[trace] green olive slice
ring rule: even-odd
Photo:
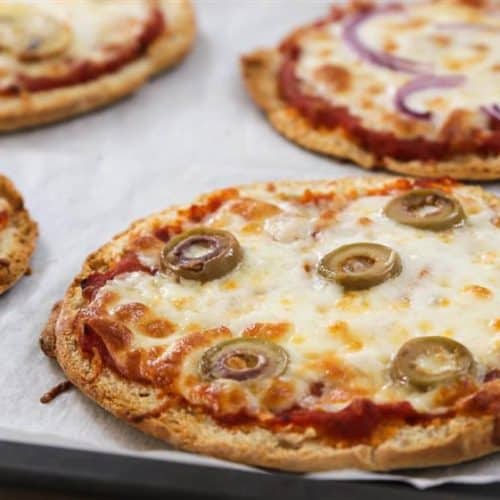
[[[183,278],[205,282],[217,279],[231,272],[243,258],[243,252],[236,238],[230,233],[226,231],[200,227],[185,232],[173,238],[163,249],[161,260],[163,269],[171,271]]]
[[[346,289],[353,290],[360,290],[369,288],[377,285],[400,274],[402,270],[401,260],[397,252],[384,245],[373,243],[355,243],[342,246],[324,256],[321,260],[318,269],[318,273],[328,280],[337,282]]]
[[[415,189],[392,199],[386,206],[384,210],[386,216],[401,224],[412,226],[416,228],[437,231],[449,229],[458,225],[465,220],[465,214],[461,205],[458,200],[438,190],[432,189]]]
[[[213,379],[226,378],[240,381],[260,379],[279,376],[286,370],[289,360],[287,352],[280,346],[272,342],[254,338],[238,338],[219,343],[206,351],[201,359],[199,366],[200,373],[204,379]]]
[[[38,10],[36,7],[20,5],[6,5],[0,7],[0,47],[9,50],[22,60],[35,61],[49,58],[60,55],[67,49],[71,41],[71,31],[67,26],[54,17]]]
[[[474,362],[472,354],[464,345],[447,337],[435,336],[413,338],[405,343],[399,350],[392,362],[391,369],[391,377],[396,381],[408,383],[418,388],[425,389],[438,384],[449,382],[470,374],[474,369]]]

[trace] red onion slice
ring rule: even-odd
[[[395,107],[401,112],[417,119],[428,120],[432,119],[432,112],[428,111],[421,112],[411,109],[407,103],[408,98],[415,93],[426,90],[436,88],[452,88],[463,84],[466,79],[463,75],[453,75],[441,76],[426,74],[416,77],[399,88],[395,96]]]
[[[376,16],[401,11],[401,7],[396,5],[387,5],[387,6],[357,14],[348,20],[344,25],[342,31],[342,39],[348,46],[364,60],[369,62],[375,65],[384,67],[393,70],[413,74],[427,73],[431,71],[431,67],[427,64],[422,63],[408,59],[395,56],[385,52],[379,52],[367,46],[360,38],[359,30],[364,23]]]
[[[500,121],[500,104],[492,104],[490,105],[481,107],[481,110],[487,114],[492,118]]]

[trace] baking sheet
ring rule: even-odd
[[[150,83],[136,95],[110,108],[65,123],[0,138],[0,171],[11,177],[22,191],[30,210],[39,223],[41,236],[33,262],[33,273],[0,299],[0,395],[2,403],[0,414],[0,439],[105,451],[191,463],[255,470],[250,468],[167,449],[164,444],[140,433],[119,422],[75,391],[64,394],[48,405],[40,405],[39,396],[63,378],[58,368],[41,354],[37,339],[53,303],[59,298],[87,255],[134,220],[171,204],[190,201],[198,193],[229,185],[276,179],[311,179],[365,174],[359,169],[304,152],[274,133],[246,96],[239,78],[237,56],[258,46],[272,45],[290,28],[325,12],[328,2],[304,0],[199,0],[197,4],[200,32],[195,49],[183,65]],[[463,465],[397,474],[374,474],[346,471],[308,475],[316,479],[401,479],[421,488],[449,482],[482,483],[500,480],[500,455]],[[500,193],[500,184],[488,184],[487,188]]]

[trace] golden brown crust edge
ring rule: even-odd
[[[414,176],[437,177],[448,176],[452,178],[464,180],[494,180],[500,178],[500,157],[483,158],[473,155],[462,156],[446,161],[418,161],[404,162],[386,157],[380,164],[373,154],[361,148],[340,129],[331,130],[312,127],[310,123],[295,110],[280,99],[278,91],[276,74],[279,68],[281,56],[278,50],[264,49],[253,52],[242,57],[241,66],[244,83],[252,99],[266,114],[273,127],[286,138],[309,150],[326,155],[350,160],[362,167],[368,169],[384,167],[391,171]]]
[[[9,261],[8,265],[0,265],[0,295],[10,288],[28,271],[30,258],[34,251],[38,234],[37,224],[32,220],[27,210],[25,209],[22,197],[16,189],[13,183],[6,177],[0,174],[0,196],[8,200],[12,208],[12,211],[9,216],[11,220],[10,224],[14,226],[16,230],[12,247],[5,257]]]
[[[173,26],[168,26],[169,12],[171,6],[169,0],[161,0],[163,10],[166,14],[167,22],[167,35],[161,38],[150,47],[148,54],[149,59],[153,66],[153,74],[160,72],[178,63],[188,54],[192,47],[196,37],[196,22],[194,10],[191,0],[182,0],[178,6],[178,12]]]
[[[56,357],[55,348],[56,337],[55,336],[55,329],[57,320],[61,311],[62,305],[62,300],[55,302],[52,308],[48,319],[39,337],[40,347],[44,354],[49,357],[54,358]]]
[[[178,63],[187,55],[194,41],[196,28],[191,0],[181,0],[179,23],[169,27],[169,31],[152,45],[145,56],[125,66],[120,70],[84,84],[35,93],[20,97],[0,97],[0,132],[8,132],[56,122],[103,107],[131,94],[145,83],[152,75]],[[167,12],[168,1],[162,0],[163,9]]]
[[[362,445],[337,450],[306,434],[286,433],[274,433],[260,428],[251,430],[221,427],[212,418],[189,409],[177,408],[164,399],[157,390],[145,385],[127,381],[107,368],[95,378],[95,368],[89,360],[81,355],[77,334],[73,326],[76,314],[83,303],[79,282],[90,272],[105,269],[120,253],[127,241],[129,230],[148,222],[144,220],[135,223],[126,231],[120,234],[88,258],[81,273],[67,291],[55,328],[57,360],[70,380],[86,394],[117,417],[142,430],[178,448],[246,464],[300,472],[352,468],[381,471],[386,470],[447,465],[470,460],[500,450],[493,440],[498,430],[494,417],[487,416],[479,418],[457,417],[440,426],[427,427],[409,426],[403,428],[392,438],[377,446]],[[365,183],[380,182],[382,178],[362,178]],[[174,212],[173,208],[161,213],[165,216]],[[342,179],[343,186],[347,186],[350,180]],[[483,193],[490,201],[495,197]]]

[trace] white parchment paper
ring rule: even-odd
[[[328,2],[297,0],[199,0],[197,4],[200,33],[194,51],[181,66],[150,83],[136,95],[112,107],[65,123],[0,138],[0,171],[11,177],[22,191],[30,210],[39,223],[41,236],[33,262],[33,273],[0,299],[0,439],[130,454],[143,457],[254,470],[250,468],[167,449],[163,443],[143,435],[110,416],[75,390],[64,394],[48,405],[39,404],[40,395],[64,378],[58,368],[41,354],[38,345],[38,336],[53,303],[60,298],[87,255],[134,220],[174,203],[187,202],[201,192],[228,185],[276,179],[302,179],[336,177],[364,174],[359,169],[308,153],[289,143],[274,132],[246,96],[239,77],[238,55],[259,46],[273,45],[290,28],[325,12]],[[500,459],[498,455],[464,465],[398,474],[374,474],[346,471],[308,475],[316,479],[400,479],[422,488],[448,482],[483,483],[500,480]],[[499,192],[500,184],[489,184],[486,188]]]

